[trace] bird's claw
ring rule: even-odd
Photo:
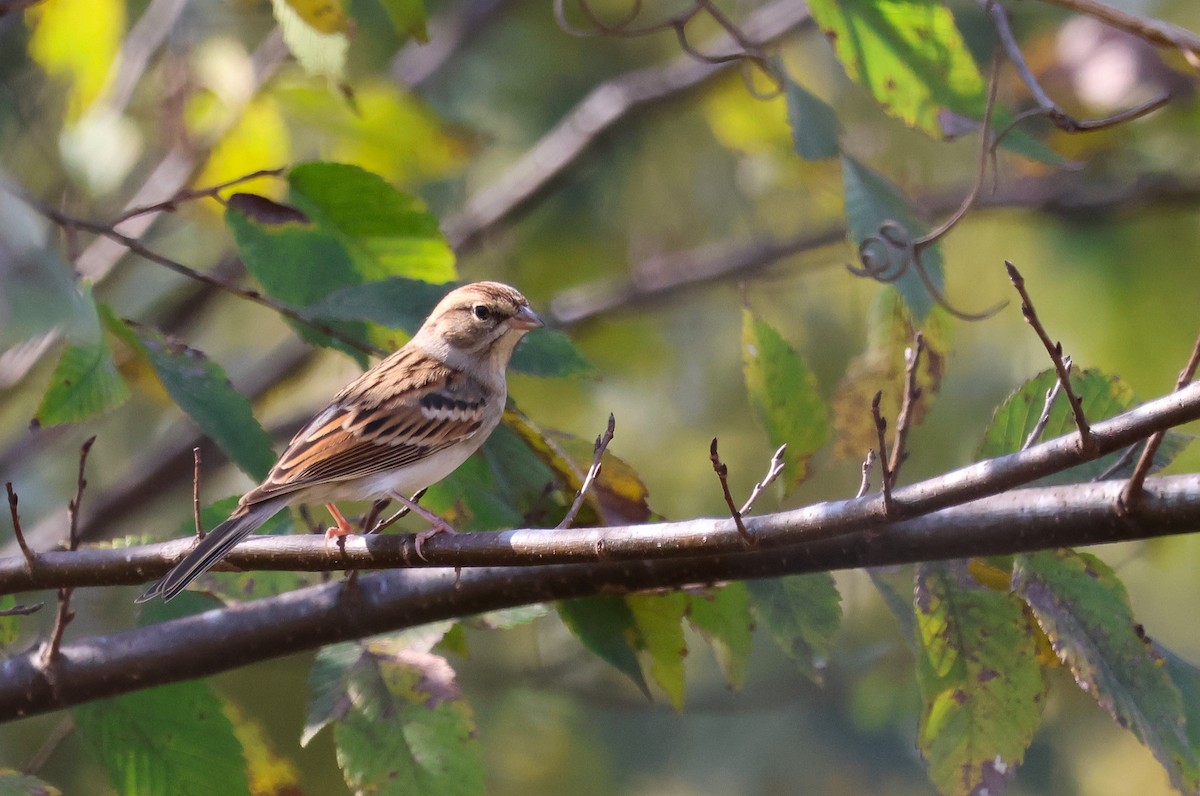
[[[429,539],[440,534],[457,534],[458,532],[448,523],[443,520],[432,524],[431,528],[416,534],[414,542],[415,549],[418,556],[422,561],[428,561],[423,551],[423,545]]]

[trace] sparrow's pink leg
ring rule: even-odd
[[[326,531],[324,537],[324,547],[328,553],[329,543],[336,538],[344,537],[353,533],[353,529],[335,504],[331,503],[326,503],[325,507],[337,523],[336,527],[329,527]]]

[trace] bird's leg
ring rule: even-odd
[[[352,527],[334,503],[326,503],[325,506],[338,525],[335,527],[329,527],[326,531],[324,537],[324,546],[327,553],[329,544],[334,538],[342,538],[353,533]]]
[[[398,493],[393,493],[393,497],[404,506],[430,523],[432,527],[428,530],[417,534],[415,540],[415,548],[419,557],[424,561],[423,545],[430,538],[441,533],[454,534],[458,532],[443,518],[421,506],[417,502]]]

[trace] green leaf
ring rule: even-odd
[[[426,13],[423,0],[380,0],[397,33],[403,37],[410,36],[425,44],[429,39],[426,27]]]
[[[427,212],[419,199],[396,190],[382,178],[355,166],[332,163],[314,162],[297,166],[288,173],[292,201],[324,230],[336,235],[349,254],[360,282],[376,281],[390,277],[402,277],[440,284],[457,279],[454,254],[440,232],[437,219]]]
[[[85,420],[117,407],[131,397],[129,387],[121,376],[104,341],[99,340],[93,343],[67,346],[61,355],[35,416],[35,422],[42,427],[46,427]]]
[[[431,793],[467,796],[484,792],[484,769],[473,716],[456,683],[453,670],[444,658],[424,650],[410,649],[386,637],[378,642],[366,642],[365,651],[357,656],[337,653],[339,659],[322,676],[335,683],[332,713],[338,761],[348,786],[358,794],[394,794]],[[326,706],[332,701],[325,695]]]
[[[1189,794],[1200,790],[1200,766],[1184,730],[1184,708],[1180,691],[1172,681],[1161,658],[1133,616],[1125,588],[1110,568],[1094,556],[1065,550],[1018,555],[1015,561],[1013,591],[1029,605],[1061,661],[1069,667],[1077,683],[1124,728],[1130,729],[1163,765],[1175,787]]]
[[[398,277],[392,277],[383,280],[353,285],[336,290],[311,306],[311,312],[316,317],[329,320],[368,321],[413,334],[440,300],[453,288],[454,284],[433,284],[421,280]]]
[[[784,455],[785,466],[783,480],[788,491],[803,482],[808,474],[808,463],[813,453],[825,444],[829,433],[828,409],[818,390],[815,377],[795,350],[767,322],[756,319],[748,309],[743,311],[743,359],[745,380],[751,404],[760,422],[764,427],[773,446],[788,445]]]
[[[569,336],[559,330],[544,329],[533,332],[525,337],[518,346],[511,361],[511,368],[516,371],[539,377],[562,377],[571,375],[592,373],[595,369],[579,350]]]
[[[348,337],[384,343],[388,335],[377,335],[359,318],[387,312],[381,309],[382,297],[360,311],[352,302],[365,296],[361,293],[332,298],[339,291],[396,277],[442,284],[455,280],[454,255],[438,229],[437,220],[413,197],[396,190],[380,177],[355,166],[318,162],[295,166],[288,175],[294,212],[264,214],[258,209],[262,202],[230,202],[225,218],[249,271],[269,295],[298,308],[320,306],[332,316],[348,319],[329,324]],[[292,324],[307,341],[345,351],[365,365],[366,359],[359,351],[301,324]],[[383,287],[394,295],[406,286],[399,284]],[[402,307],[412,307],[415,298],[402,299]],[[408,328],[398,317],[392,328]],[[429,294],[421,292],[416,301]]]
[[[745,582],[736,581],[721,587],[700,592],[689,592],[688,616],[691,623],[701,634],[710,645],[727,683],[734,689],[740,689],[744,681],[751,647],[753,622],[750,610],[750,595]]]
[[[939,114],[944,108],[980,119],[985,98],[985,81],[962,38],[949,8],[934,0],[813,0],[809,5],[815,19],[831,42],[848,75],[869,90],[886,112],[938,139],[943,137]]]
[[[0,796],[61,796],[61,791],[55,787],[33,776],[27,775],[12,769],[0,768]]]
[[[1156,643],[1155,649],[1165,662],[1167,671],[1172,681],[1180,691],[1186,723],[1186,732],[1190,747],[1195,755],[1200,756],[1200,668],[1168,648]]]
[[[998,793],[1013,778],[1041,720],[1046,684],[1037,656],[1037,630],[1017,599],[1008,594],[980,587],[970,578],[964,563],[919,565],[916,572],[915,609],[919,645],[918,676],[924,702],[917,742],[927,763],[930,778],[943,794]]]
[[[0,351],[48,333],[59,331],[69,340],[76,343],[95,342],[99,337],[95,310],[90,291],[76,287],[73,269],[48,245],[46,220],[39,215],[14,192],[0,189],[0,281]]]
[[[842,159],[845,202],[849,238],[856,251],[856,259],[861,247],[891,264],[886,270],[887,274],[900,273],[894,284],[904,299],[917,324],[924,323],[935,303],[918,270],[916,262],[911,262],[906,248],[888,244],[882,234],[885,223],[898,224],[906,231],[901,237],[907,242],[917,239],[928,231],[927,225],[919,219],[907,200],[886,179],[844,153]],[[939,295],[944,293],[943,262],[939,243],[921,250],[920,263],[930,283]]]
[[[1025,383],[1010,395],[995,412],[976,455],[977,461],[1019,451],[1035,427],[1044,408],[1047,391],[1057,382],[1056,372],[1049,368]],[[1138,403],[1132,389],[1117,376],[1093,369],[1072,370],[1071,381],[1089,422],[1093,424],[1126,411]],[[1036,483],[1042,485],[1078,483],[1092,480],[1104,473],[1123,455],[1118,451],[1101,458],[1040,479]],[[1060,391],[1050,412],[1048,422],[1039,441],[1046,441],[1078,430],[1066,396]],[[1152,472],[1165,467],[1192,442],[1193,437],[1183,432],[1169,430],[1154,458]],[[1109,478],[1120,479],[1131,475],[1136,459],[1108,474]]]
[[[614,596],[596,596],[563,601],[557,605],[560,618],[585,647],[630,678],[649,699],[650,693],[642,671],[632,639],[637,638],[637,627],[632,610],[623,598]]]
[[[747,585],[752,601],[753,610],[759,626],[764,627],[784,652],[791,657],[806,676],[819,683],[841,618],[840,597],[832,576],[826,573],[748,581]]]
[[[833,109],[826,103],[789,78],[785,87],[788,121],[791,128],[795,149],[798,155],[807,160],[820,160],[835,157],[839,152],[839,124]]]
[[[685,689],[684,664],[687,648],[683,628],[683,620],[689,601],[683,592],[676,591],[660,594],[629,595],[624,599],[632,613],[639,637],[639,646],[649,658],[649,668],[651,676],[666,693],[676,711],[682,710]]]
[[[924,347],[917,373],[917,385],[922,391],[913,409],[911,426],[920,425],[937,396],[952,344],[952,330],[948,314],[940,307],[934,307],[922,324],[917,324],[897,291],[881,290],[877,295],[868,318],[868,341],[866,350],[852,361],[832,400],[835,432],[835,453],[842,457],[861,460],[866,450],[879,446],[877,433],[872,423],[863,421],[871,417],[871,404],[875,395],[882,391],[881,412],[885,418],[896,418],[902,405],[906,373],[905,351],[914,345],[915,332],[920,330],[924,339]]]
[[[325,727],[332,722],[343,718],[350,707],[350,701],[346,693],[349,680],[349,673],[365,652],[360,642],[347,642],[323,647],[318,653],[309,672],[308,683],[312,693],[300,742],[302,747],[306,747],[312,739]]]
[[[200,352],[176,341],[169,339],[157,331],[119,319],[108,309],[104,308],[105,322],[109,329],[140,355],[147,359],[170,396],[230,458],[241,469],[257,481],[263,479],[274,464],[275,457],[269,436],[254,417],[249,401],[232,387],[223,369]]]
[[[77,729],[108,772],[110,782],[118,793],[133,796],[177,796],[248,793],[249,789],[243,752],[221,702],[203,681],[195,680],[131,693],[120,697],[87,703],[71,710]]]

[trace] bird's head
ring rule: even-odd
[[[439,302],[414,338],[414,342],[442,360],[471,371],[482,370],[503,372],[516,345],[526,332],[544,325],[518,290],[502,283],[485,281],[468,284],[452,291]]]

